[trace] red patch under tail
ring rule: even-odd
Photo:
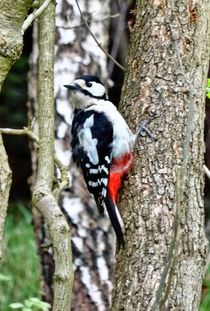
[[[133,155],[128,153],[117,159],[114,159],[111,165],[111,167],[108,184],[108,191],[109,195],[115,204],[116,204],[118,191],[121,185],[122,177],[127,173],[131,166],[133,158]]]

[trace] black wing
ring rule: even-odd
[[[111,122],[107,118],[104,113],[91,110],[80,110],[75,114],[72,125],[72,140],[71,144],[73,155],[73,160],[82,170],[89,192],[93,194],[97,204],[100,213],[103,214],[104,201],[107,195],[107,190],[111,158],[113,135],[113,128]]]

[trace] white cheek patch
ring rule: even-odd
[[[94,96],[99,97],[103,96],[105,93],[105,89],[103,85],[99,83],[95,82],[91,82],[92,84],[92,86],[90,87],[85,86],[84,89],[85,89],[89,92]]]

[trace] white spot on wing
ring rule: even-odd
[[[78,134],[79,141],[81,145],[86,153],[91,163],[92,163],[95,165],[97,165],[99,161],[97,148],[96,147],[98,141],[96,138],[92,138],[92,133],[90,128],[93,126],[94,122],[94,115],[92,114],[89,118],[88,117],[84,123],[83,127]]]
[[[97,187],[98,186],[98,182],[88,181],[88,185],[92,187]]]
[[[102,179],[98,179],[97,183],[100,185],[103,183],[106,187],[108,183],[108,179],[106,178],[100,178]]]
[[[78,134],[79,141],[81,146],[82,146],[88,157],[91,163],[92,163],[95,165],[97,165],[99,161],[98,154],[96,146],[98,141],[96,138],[92,139],[92,134],[90,128],[86,128],[81,130],[80,131]]]
[[[105,198],[106,198],[107,192],[106,188],[103,188],[102,192],[102,196]]]
[[[104,171],[108,176],[108,169],[109,168],[105,167],[105,165],[101,165],[100,167],[99,165],[99,172],[100,172]]]
[[[94,122],[94,115],[92,114],[89,118],[88,117],[84,123],[83,127],[85,128],[89,128],[93,126]]]
[[[111,159],[107,156],[106,155],[105,159],[107,163],[110,163],[111,161]]]
[[[89,172],[91,174],[98,174],[98,169],[90,169]]]

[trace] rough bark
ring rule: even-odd
[[[0,74],[0,89],[6,76],[12,65],[19,57],[22,51],[23,43],[23,37],[21,29],[23,22],[27,15],[29,9],[33,1],[31,0],[24,0],[16,1],[8,0],[10,1],[0,0],[0,13],[1,11],[0,20],[0,69],[1,67]]]
[[[8,202],[9,195],[12,178],[12,176],[11,171],[8,164],[8,160],[4,147],[1,135],[0,136],[0,186],[0,216],[1,214],[0,221],[0,261],[2,257],[2,246],[3,234],[5,219],[6,219]]]
[[[149,118],[155,111],[157,115],[150,124],[151,128],[158,141],[152,141],[148,138],[141,138],[136,147],[134,168],[126,183],[126,188],[121,197],[120,209],[122,213],[126,229],[126,246],[125,251],[120,252],[117,257],[116,274],[112,310],[118,311],[123,310],[198,310],[203,272],[206,258],[207,243],[204,231],[203,190],[203,163],[204,145],[203,138],[204,116],[204,98],[209,56],[209,28],[210,4],[208,0],[198,1],[181,0],[177,1],[137,1],[136,22],[133,30],[128,60],[128,70],[126,75],[122,97],[121,108],[131,127],[137,127],[142,119]]]
[[[21,27],[24,20],[31,5],[32,0],[22,0],[14,3],[14,1],[7,1],[1,0],[0,3],[0,66],[0,91],[4,80],[14,61],[18,59],[20,55],[22,50],[23,40],[21,31]],[[1,216],[0,225],[0,260],[2,256],[2,238],[7,209],[9,193],[12,179],[7,157],[3,144],[1,134],[0,135],[0,200],[0,212]]]
[[[55,4],[52,0],[48,7],[41,15],[39,21],[39,54],[38,87],[38,113],[39,135],[38,163],[37,168],[37,176],[33,193],[33,206],[37,208],[42,214],[49,228],[50,238],[52,242],[55,265],[54,280],[54,291],[53,310],[58,311],[62,310],[65,311],[69,310],[71,305],[72,279],[73,279],[72,266],[71,245],[70,241],[71,237],[69,227],[61,211],[53,194],[54,168],[54,51],[55,29]]]

